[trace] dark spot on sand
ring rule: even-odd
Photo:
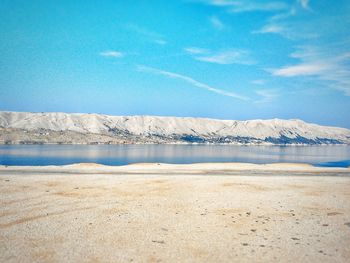
[[[248,243],[242,243],[243,246],[248,246]]]
[[[6,178],[5,182],[9,182],[11,180],[7,179]]]
[[[326,214],[328,215],[326,216],[331,216],[340,215],[344,213],[336,212],[331,212]]]
[[[348,223],[345,223],[343,224],[349,227],[350,227],[350,222],[346,222]]]
[[[258,230],[254,229],[249,230],[252,232],[256,232]]]
[[[323,224],[322,226],[326,226],[325,227],[330,225],[327,224]]]
[[[165,241],[163,240],[152,240],[153,243],[164,244],[165,244]]]
[[[299,238],[293,237],[290,239],[295,240],[301,240]]]

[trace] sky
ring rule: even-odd
[[[308,122],[350,128],[350,0],[331,1],[327,0],[177,0],[168,1],[160,0],[129,1],[107,0],[58,0],[0,0],[0,110],[7,111],[98,113],[113,115],[137,115],[184,116],[242,120],[279,118],[284,119],[301,119]]]

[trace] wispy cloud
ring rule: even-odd
[[[323,63],[313,62],[315,63],[304,63],[296,65],[283,67],[279,69],[275,70],[272,71],[273,75],[279,76],[290,77],[297,76],[318,75],[328,70],[333,67],[333,64]]]
[[[286,31],[286,30],[282,25],[274,24],[268,24],[264,26],[259,30],[256,30],[251,33],[259,33],[263,34],[268,33],[282,33]]]
[[[214,28],[219,29],[217,30],[222,30],[226,27],[225,26],[221,20],[216,16],[212,16],[211,18],[210,16],[210,21]]]
[[[147,40],[160,45],[164,45],[168,43],[167,42],[164,37],[164,36],[156,32],[152,31],[148,29],[135,24],[128,24],[124,27],[128,30],[136,33],[146,38]]]
[[[258,11],[267,12],[271,12],[284,10],[288,8],[288,6],[285,2],[279,1],[257,1],[249,0],[251,1],[241,0],[201,0],[203,1],[198,1],[209,5],[210,5],[222,7],[227,9],[227,11],[234,13],[251,12]]]
[[[252,84],[259,85],[264,85],[266,82],[266,80],[262,79],[258,79],[251,81]]]
[[[213,51],[205,49],[193,47],[191,48],[185,48],[185,51],[193,56],[194,59],[200,61],[225,65],[232,64],[240,64],[249,65],[257,63],[251,57],[250,52],[246,50],[232,49],[225,50],[219,51]]]
[[[124,54],[122,52],[110,50],[109,51],[105,51],[98,53],[102,56],[107,57],[119,58],[124,56]]]
[[[300,14],[299,10],[298,5],[294,4],[295,5],[290,5],[288,9],[282,11],[275,14],[268,18],[266,24],[259,29],[252,31],[252,33],[269,34],[278,34],[285,38],[293,40],[309,39],[313,39],[319,37],[319,33],[315,30],[314,26],[314,22],[306,21],[302,18],[298,16]],[[298,0],[299,5],[301,8],[311,10],[308,4],[310,2],[303,0]]]
[[[150,73],[164,76],[170,78],[178,79],[186,82],[198,88],[202,89],[218,94],[229,97],[245,101],[247,101],[251,99],[247,97],[236,93],[227,91],[213,87],[187,76],[163,70],[145,66],[141,65],[137,66],[138,71]]]
[[[271,103],[274,99],[278,97],[279,95],[276,89],[262,89],[260,90],[256,90],[255,93],[260,96],[260,99],[254,101],[254,103],[260,103],[258,104],[265,103]]]
[[[208,49],[206,49],[195,47],[187,47],[189,48],[184,48],[184,49],[187,53],[196,55],[201,54],[206,54],[210,52]]]
[[[299,77],[303,76],[305,77],[314,78],[314,82],[317,80],[323,82],[323,85],[342,91],[345,95],[350,96],[350,69],[349,65],[350,61],[350,52],[346,50],[338,50],[334,47],[330,47],[324,48],[307,46],[305,47],[300,47],[298,51],[291,54],[290,56],[299,60],[299,63],[292,65],[282,67],[277,69],[271,70],[271,73],[276,76],[285,77]],[[332,49],[332,54],[328,51]]]
[[[310,9],[309,4],[309,0],[298,0],[299,4],[303,7],[302,8],[306,9]]]

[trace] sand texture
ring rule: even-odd
[[[350,262],[350,169],[328,169],[292,164],[267,166],[223,164],[182,165],[142,164],[114,168],[91,164],[82,164],[62,167],[0,167],[0,262]]]

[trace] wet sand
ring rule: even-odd
[[[92,164],[81,164],[61,167],[0,167],[0,262],[292,262],[350,262],[350,169],[316,168],[306,165],[285,164],[267,165],[233,164],[207,164],[185,165],[145,164],[117,167],[110,167]]]

